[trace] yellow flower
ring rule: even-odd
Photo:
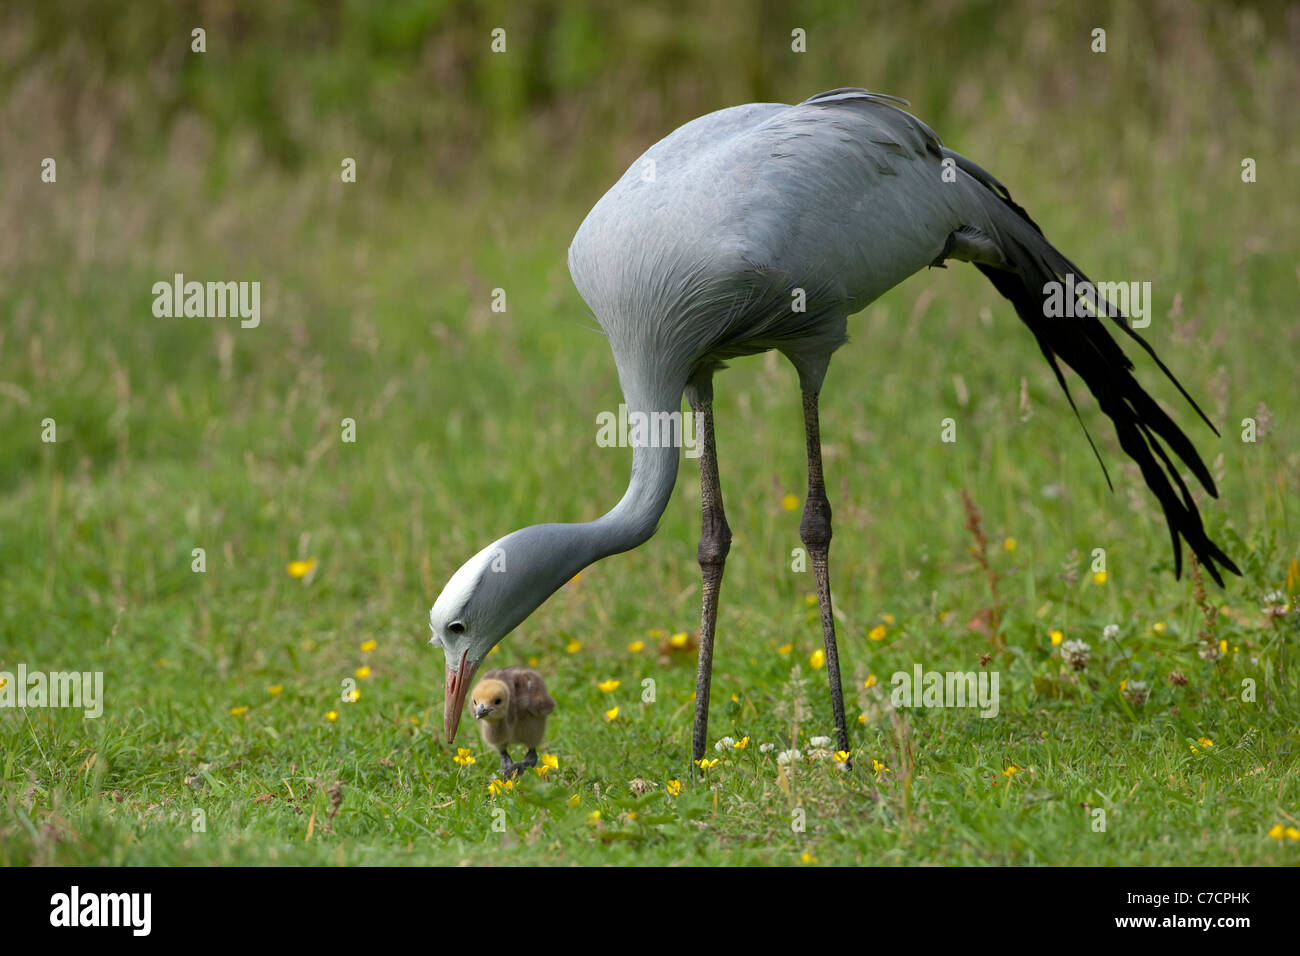
[[[361,666],[355,672],[355,676],[360,679],[365,679],[369,677],[371,673],[371,670],[369,666]]]
[[[814,593],[805,595],[805,606],[814,607],[818,605],[818,596]]]
[[[782,500],[782,507],[789,512],[793,512],[799,508],[799,501],[798,497],[792,494],[786,494]]]
[[[528,659],[528,666],[533,668],[537,667],[539,663],[539,659],[535,656],[530,656]]]
[[[488,785],[489,792],[494,796],[500,794],[504,788],[503,787],[503,782],[498,778],[493,778]]]
[[[739,695],[735,693],[730,695],[730,700],[735,703],[739,703],[740,701]]]
[[[245,705],[241,705],[230,708],[230,714],[233,716],[241,716],[249,711],[249,707]]]
[[[857,719],[859,723],[865,725],[868,721],[867,717],[865,713],[860,713]]]
[[[581,804],[581,797],[579,793],[574,793],[568,798],[567,802],[568,806],[576,808]]]
[[[1064,635],[1062,631],[1055,629],[1049,632],[1050,641],[1053,647],[1058,646],[1063,642]]]
[[[1127,679],[1121,680],[1120,684],[1120,688],[1121,692],[1125,691],[1127,687]]]
[[[582,645],[577,639],[572,639],[565,645],[565,651],[570,654],[576,654],[581,650]]]
[[[476,758],[473,757],[469,748],[461,747],[457,749],[457,754],[453,756],[454,762],[461,766],[468,766],[476,763]]]
[[[592,810],[587,817],[587,823],[594,826],[600,823],[601,817],[601,810]]]
[[[598,682],[597,686],[602,692],[611,693],[617,689],[620,685],[620,681],[615,679],[608,679],[604,681]]]
[[[689,638],[687,632],[678,632],[669,639],[670,644],[673,648],[682,649],[687,646]]]
[[[1197,743],[1204,748],[1210,748],[1214,746],[1214,742],[1210,739],[1205,737],[1198,737]]]
[[[877,677],[872,672],[864,682],[864,688],[869,689],[877,684]]]
[[[869,639],[875,641],[880,641],[884,639],[887,633],[887,627],[883,624],[879,624],[872,628],[868,634]]]
[[[0,678],[0,688],[7,686],[7,680],[4,678]]]
[[[331,722],[336,722],[338,718],[338,712],[331,710],[325,715],[327,720]]]
[[[1107,578],[1107,571],[1099,571],[1094,573],[1093,578],[1094,582],[1099,585],[1105,585]]]
[[[1014,776],[1015,774],[1019,772],[1019,768],[1014,765],[1010,765],[1003,772],[1005,776],[1010,777]]]
[[[817,649],[809,658],[810,666],[815,670],[821,669],[825,664],[825,653],[823,649]]]
[[[670,796],[676,796],[680,794],[682,787],[680,780],[674,778],[667,781],[666,788]]]
[[[664,636],[664,632],[657,628],[652,628],[647,631],[647,637],[653,640],[659,640]]]
[[[1006,537],[1003,543],[1004,549],[1009,552],[1014,552],[1016,549],[1017,543],[1015,538],[1011,537]]]
[[[1267,833],[1268,837],[1279,840],[1283,839],[1285,834],[1285,829],[1281,823],[1277,823]]]
[[[300,579],[308,575],[314,571],[318,563],[316,559],[313,558],[308,560],[291,561],[286,568],[290,576],[295,578]]]
[[[1286,827],[1285,834],[1286,838],[1295,841],[1300,841],[1300,830],[1295,827]]]
[[[786,643],[777,648],[777,653],[783,656],[788,655],[793,651],[793,643]]]
[[[711,760],[708,758],[701,758],[694,763],[701,768],[706,770],[711,768],[719,763],[720,758],[715,758]]]
[[[283,692],[283,685],[278,684],[267,687],[268,694],[272,696],[277,696]]]
[[[540,760],[540,765],[534,768],[538,775],[544,778],[551,770],[556,770],[559,766],[558,757],[551,754],[542,754]]]
[[[377,641],[372,639],[364,642],[360,645],[360,649],[364,652],[372,652],[377,646]]]
[[[628,646],[628,651],[632,653],[639,653],[644,650],[645,645],[643,641],[639,640],[631,642]]]
[[[1219,649],[1221,654],[1227,654],[1228,650],[1228,643],[1225,639],[1221,639],[1219,643]]]
[[[893,626],[896,622],[895,616],[889,613],[885,613],[881,615],[881,617],[887,625]]]
[[[361,694],[359,689],[354,689],[349,691],[347,695],[347,699],[352,702],[355,702],[359,700]]]
[[[1159,621],[1152,624],[1152,630],[1158,634],[1164,634],[1166,627],[1165,622]]]
[[[801,862],[804,864],[814,864],[818,862],[816,857],[806,850],[801,856]]]
[[[619,708],[616,706],[604,712],[605,720],[612,722],[616,720],[619,713]]]
[[[872,762],[873,766],[874,773],[889,772],[893,771],[882,762],[873,758]]]
[[[746,736],[733,744],[733,749],[742,750],[747,748],[750,738]]]
[[[851,758],[851,751],[840,750],[835,753],[834,758],[838,763],[847,763]]]

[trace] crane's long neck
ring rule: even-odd
[[[579,569],[610,555],[634,549],[652,536],[671,496],[678,470],[680,447],[659,440],[664,434],[653,425],[642,433],[651,439],[633,445],[633,464],[628,486],[621,500],[603,516],[591,522],[572,526],[576,551],[572,558]],[[642,421],[659,422],[664,414],[680,415],[682,385],[665,384],[658,387],[628,388],[625,393],[628,420],[634,422],[642,415]],[[634,426],[629,433],[634,439],[638,431]]]
[[[479,578],[479,589],[498,617],[494,631],[505,635],[583,568],[607,556],[630,550],[647,541],[654,533],[674,487],[681,449],[674,444],[657,441],[649,443],[634,443],[632,472],[627,489],[620,501],[602,517],[586,523],[532,525],[508,535],[480,553],[484,569]],[[629,422],[638,414],[660,422],[656,415],[680,413],[683,384],[663,382],[656,387],[628,387],[624,389]],[[487,564],[499,553],[504,574],[487,573]],[[629,436],[635,438],[636,430],[629,428]]]

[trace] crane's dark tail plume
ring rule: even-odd
[[[1149,345],[1111,305],[1096,295],[1090,307],[1076,302],[1074,317],[1051,317],[1045,308],[1047,283],[1064,283],[1066,275],[1072,275],[1075,289],[1090,280],[1048,241],[1039,228],[999,182],[967,159],[944,149],[960,167],[988,189],[985,206],[995,228],[995,239],[1008,268],[979,262],[974,263],[1012,304],[1034,336],[1078,418],[1078,410],[1063,374],[1060,361],[1076,371],[1112,422],[1123,451],[1138,464],[1145,482],[1160,503],[1169,528],[1174,555],[1176,576],[1182,576],[1181,536],[1217,584],[1224,585],[1218,566],[1240,576],[1239,567],[1206,535],[1196,503],[1161,441],[1186,465],[1210,495],[1217,498],[1216,484],[1189,438],[1132,376],[1134,365],[1107,330],[1102,320],[1109,317],[1121,331],[1144,349],[1217,436],[1217,430]]]

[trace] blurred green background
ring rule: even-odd
[[[386,806],[431,806],[459,787],[434,736],[441,705],[441,655],[425,647],[427,609],[446,579],[477,548],[525,523],[596,518],[622,495],[630,455],[595,447],[595,414],[620,402],[613,362],[566,273],[566,247],[585,213],[645,147],[700,113],[755,100],[796,102],[830,87],[859,86],[904,97],[941,138],[1003,180],[1058,247],[1096,279],[1151,281],[1155,300],[1149,339],[1222,430],[1215,440],[1146,362],[1140,376],[1184,424],[1221,480],[1222,501],[1205,503],[1208,524],[1248,574],[1216,595],[1260,669],[1280,659],[1251,646],[1261,594],[1283,586],[1298,545],[1294,512],[1300,453],[1295,365],[1300,247],[1300,4],[1172,2],[660,3],[177,2],[165,4],[11,0],[0,7],[0,670],[22,660],[109,673],[110,717],[91,726],[54,712],[36,716],[53,740],[4,715],[8,809],[34,818],[53,807],[85,841],[11,825],[10,860],[141,859],[121,841],[147,826],[98,799],[115,790],[146,806],[200,762],[241,762],[234,786],[245,798],[298,760],[376,791]],[[971,668],[986,642],[967,626],[989,599],[971,558],[959,490],[966,486],[982,511],[1005,578],[1004,724],[964,729],[982,744],[974,764],[1036,759],[1004,751],[1019,722],[1038,741],[1049,626],[1094,642],[1103,623],[1172,621],[1170,636],[1108,663],[1107,682],[1190,669],[1197,701],[1218,700],[1241,674],[1196,659],[1191,583],[1174,581],[1164,523],[1091,401],[1075,395],[1117,483],[1112,495],[1029,333],[976,270],[956,266],[909,280],[849,323],[852,341],[833,361],[821,413],[835,530],[832,562],[846,671],[888,672],[920,659]],[[512,658],[536,657],[562,706],[554,724],[568,787],[636,771],[647,752],[683,778],[692,667],[677,662],[664,678],[666,706],[624,739],[594,743],[605,701],[589,683],[620,671],[624,645],[649,629],[692,630],[698,621],[698,489],[691,461],[649,546],[593,567],[505,641]],[[770,355],[739,363],[717,381],[721,476],[736,537],[723,591],[716,694],[780,695],[789,664],[771,649],[790,643],[805,662],[820,639],[804,599],[812,584],[788,570],[806,473],[795,374]],[[1025,825],[951,820],[913,838],[941,860],[1163,861],[1156,823],[1128,835],[1129,857],[1029,812]],[[1094,762],[1100,741],[1125,738],[1137,763],[1160,744],[1187,760],[1185,735],[1216,734],[1195,705],[1117,730],[1118,707],[1089,698],[1083,722],[1049,724]],[[234,319],[155,319],[151,285],[178,272],[191,279],[261,281],[261,327],[244,331]],[[1295,773],[1283,783],[1261,774],[1232,825],[1180,850],[1186,860],[1256,859],[1255,831],[1295,798]],[[332,725],[322,722],[365,639],[380,641],[366,699]],[[1274,673],[1272,754],[1294,747],[1295,679]],[[251,860],[300,833],[273,817],[242,848],[194,850]],[[352,823],[403,844],[444,825],[420,808],[418,826],[378,817]],[[1096,546],[1108,549],[1108,584],[1060,571]],[[938,803],[965,799],[951,772],[935,770],[915,787]],[[855,835],[839,860],[894,849],[887,827]],[[1067,805],[1093,798],[1094,777],[1039,782]],[[321,563],[308,588],[284,573],[296,557]],[[864,637],[886,612],[900,621],[882,644]],[[175,860],[175,846],[141,837],[152,860]],[[1265,423],[1260,443],[1239,441],[1245,416]],[[820,674],[812,675],[817,720],[829,727]],[[939,443],[939,421],[957,419],[957,445]],[[358,444],[339,443],[342,418],[357,420]],[[207,549],[208,572],[191,573],[192,548]],[[39,180],[43,158],[57,160],[57,184]],[[58,444],[39,441],[44,418],[57,421]],[[357,160],[357,183],[339,181],[344,157]],[[506,289],[509,311],[491,312],[492,289]],[[1257,182],[1242,183],[1242,158],[1257,161]],[[193,28],[206,29],[206,53],[190,51]],[[793,29],[806,30],[807,53],[791,52]],[[1092,53],[1093,29],[1106,29],[1106,53]],[[491,52],[493,29],[506,30],[506,53]],[[1187,809],[1187,833],[1211,825]]]

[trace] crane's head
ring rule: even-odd
[[[444,730],[447,743],[454,742],[469,687],[481,662],[495,646],[575,572],[569,569],[573,550],[557,539],[556,525],[540,525],[519,530],[493,543],[468,560],[450,579],[430,611],[431,642],[445,651],[445,689]]]

